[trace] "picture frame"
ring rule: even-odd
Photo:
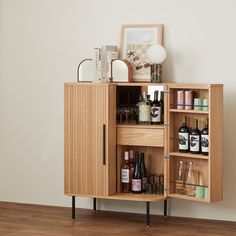
[[[121,31],[120,50],[120,58],[129,61],[132,66],[133,70],[133,82],[150,82],[151,78],[150,65],[146,58],[146,52],[149,46],[156,43],[162,45],[163,35],[163,25],[159,24],[132,24],[128,25],[122,25]]]

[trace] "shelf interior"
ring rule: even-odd
[[[194,181],[193,186],[201,186],[208,187],[209,185],[209,174],[208,172],[209,164],[208,160],[204,159],[198,159],[189,157],[179,156],[174,157],[176,158],[171,158],[170,161],[170,176],[169,187],[170,185],[169,193],[172,194],[176,194],[176,181],[177,177],[178,167],[180,161],[183,161],[185,179],[186,179],[188,170],[190,160],[192,163],[193,161],[193,171]],[[184,196],[188,197],[190,196],[184,195],[182,195],[178,194],[183,197]],[[189,198],[193,199],[193,196]]]
[[[164,157],[164,152],[163,148],[153,147],[135,146],[121,145],[117,145],[117,193],[121,193],[121,170],[120,168],[122,163],[124,159],[124,152],[132,150],[136,153],[138,153],[143,152],[145,156],[145,165],[147,169],[147,174],[150,175],[157,175],[164,174],[164,160],[163,155]]]

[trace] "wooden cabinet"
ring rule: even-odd
[[[222,132],[223,126],[222,122],[223,106],[223,85],[168,84],[138,83],[97,84],[90,83],[65,83],[65,194],[72,196],[88,196],[106,199],[115,199],[147,202],[164,200],[168,197],[205,202],[212,202],[222,200]],[[164,124],[158,125],[116,124],[116,103],[118,103],[118,99],[124,99],[126,93],[130,93],[132,98],[137,97],[139,93],[144,90],[151,91],[150,89],[164,90]],[[150,173],[164,173],[164,194],[160,195],[150,194],[143,194],[121,193],[120,188],[120,166],[125,151],[130,149],[140,152],[144,152],[147,168]],[[182,116],[187,115],[190,121],[189,126],[193,127],[193,119],[198,118],[200,125],[202,129],[206,116],[209,120],[209,156],[204,156],[200,154],[180,153],[178,150],[178,130],[182,122]],[[202,198],[191,197],[184,195],[176,194],[175,185],[177,164],[181,160],[187,162],[192,161],[197,170],[200,172],[203,180],[202,186],[208,188],[208,198]],[[207,98],[209,107],[208,111],[185,110],[180,110],[176,109],[176,94],[178,90],[193,90],[194,97]],[[133,103],[138,102],[134,99]]]
[[[65,125],[65,146],[64,150],[65,154],[65,177],[65,181],[64,185],[65,189],[65,194],[70,195],[107,196],[116,193],[116,133],[115,106],[116,86],[111,84],[65,84],[65,115],[64,119]]]

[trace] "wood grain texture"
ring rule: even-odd
[[[94,236],[98,235],[111,236],[125,235],[134,236],[151,236],[155,235],[164,236],[184,236],[189,235],[196,236],[216,236],[235,235],[236,229],[236,222],[217,221],[175,217],[167,217],[152,215],[151,218],[151,227],[146,229],[145,222],[145,215],[141,214],[134,214],[98,211],[95,214],[93,210],[77,209],[76,210],[77,221],[71,221],[71,208],[48,206],[23,204],[0,202],[0,236],[6,236],[10,235],[15,236],[73,236],[77,235],[82,236]],[[151,204],[152,213],[163,214],[163,212],[155,212],[155,206]]]
[[[113,107],[114,110],[114,100],[109,99],[109,96],[115,96],[115,90],[108,90],[113,86],[108,84],[92,85],[85,83],[78,83],[76,84],[66,84],[65,87],[65,146],[64,150],[65,154],[65,194],[90,194],[106,196],[106,195],[115,193],[115,182],[114,178],[108,178],[110,171],[115,171],[115,133],[113,134],[108,130],[110,125],[115,131],[115,116],[109,112]],[[105,151],[106,165],[103,164],[103,125],[105,125],[105,138]],[[110,181],[113,183],[108,183]]]
[[[209,147],[209,161],[210,159],[209,168],[209,192],[210,202],[221,201],[223,198],[223,86],[219,86],[217,87],[211,87],[209,97],[209,105],[210,109],[209,120],[209,140],[210,138]]]
[[[156,128],[150,129],[150,127],[146,129],[147,128],[132,127],[126,126],[128,127],[121,127],[121,126],[117,128],[117,145],[129,145],[142,146],[146,146],[163,147],[164,145],[164,132],[163,128],[157,129]]]

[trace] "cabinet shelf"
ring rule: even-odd
[[[209,156],[207,156],[200,154],[183,153],[180,152],[170,152],[169,155],[171,156],[184,157],[196,159],[201,159],[208,160],[209,158]]]
[[[168,198],[169,197],[180,199],[193,201],[193,200],[198,202],[209,203],[209,200],[204,198],[198,198],[186,195],[183,195],[174,193],[172,194],[168,194]]]
[[[122,200],[139,201],[151,201],[149,202],[160,201],[165,200],[167,198],[163,195],[147,194],[142,193],[142,194],[125,193],[119,193],[115,194],[108,197],[114,199],[118,200]]]
[[[170,112],[182,113],[186,113],[199,114],[203,114],[208,115],[209,113],[209,111],[197,110],[189,110],[181,109],[183,110],[179,109],[169,109]]]
[[[194,187],[199,186],[204,187],[208,187],[208,185],[192,184],[186,183],[184,184],[190,186],[191,185],[192,186],[196,186]],[[175,184],[179,182],[177,181],[175,181],[171,180],[170,182],[171,184]]]
[[[154,202],[161,201],[167,199],[167,197],[163,195],[151,194],[147,194],[143,193],[139,194],[127,193],[115,193],[115,194],[107,196],[92,195],[86,194],[87,195],[81,194],[74,194],[70,196],[87,197],[88,197],[100,199],[120,200],[131,201],[148,202]]]

